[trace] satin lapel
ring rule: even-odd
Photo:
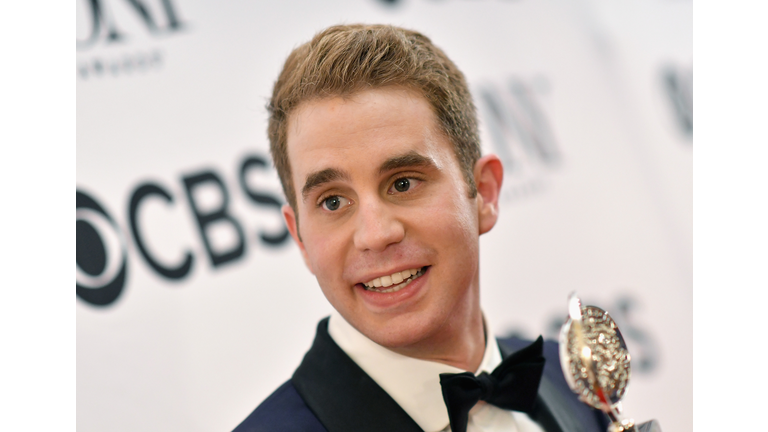
[[[552,370],[545,365],[545,370],[540,383],[538,392],[537,405],[534,411],[530,416],[535,421],[547,432],[583,432],[582,426],[575,421],[576,417],[570,408],[570,404],[557,389],[553,384],[548,376],[547,369]],[[503,357],[507,357],[516,351],[525,347],[529,343],[516,339],[506,339],[504,344],[498,343]],[[561,366],[557,364],[557,369]]]
[[[584,432],[583,425],[576,419],[580,418],[571,410],[571,404],[553,384],[547,375],[543,374],[539,389],[539,398],[542,404],[539,415],[542,421],[540,422],[543,426],[548,421],[552,423],[551,428],[552,431],[571,432]],[[551,429],[547,428],[547,432]]]
[[[308,406],[329,432],[366,431],[377,432],[401,431],[406,432],[423,432],[404,410],[339,347],[328,334],[328,317],[318,323],[317,334],[312,346],[305,356],[301,364],[292,377],[293,384]]]

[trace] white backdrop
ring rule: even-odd
[[[501,155],[507,170],[500,221],[491,233],[481,238],[482,305],[497,335],[554,336],[566,312],[566,295],[575,289],[586,302],[609,310],[621,327],[634,359],[632,377],[624,408],[638,420],[659,419],[665,431],[692,431],[692,4],[688,1],[381,0],[248,2],[205,2],[189,0],[77,0],[77,186],[78,190],[77,345],[77,427],[79,431],[230,431],[281,383],[288,379],[312,341],[317,321],[332,310],[286,234],[277,208],[283,198],[268,156],[265,102],[289,50],[332,23],[387,22],[419,30],[441,46],[467,76],[479,109],[484,149]]]

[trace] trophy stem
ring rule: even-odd
[[[604,408],[603,410],[611,421],[611,423],[608,428],[608,432],[637,432],[633,419],[628,419],[623,417],[621,403],[617,402],[615,405],[606,404],[607,409]]]
[[[620,422],[615,422],[608,426],[608,432],[637,432],[634,422],[630,419],[626,419]]]

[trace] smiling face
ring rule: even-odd
[[[287,147],[297,199],[296,210],[286,205],[283,210],[289,230],[299,245],[307,265],[331,304],[352,325],[375,342],[397,351],[429,350],[482,330],[478,281],[478,236],[494,225],[496,218],[496,197],[501,181],[501,167],[496,157],[481,158],[475,174],[480,177],[477,197],[471,198],[451,143],[439,129],[436,117],[425,99],[417,94],[400,88],[384,88],[363,91],[347,98],[336,97],[304,102],[289,116]],[[497,181],[498,187],[482,182],[492,177]],[[495,188],[496,195],[488,197],[488,191]]]

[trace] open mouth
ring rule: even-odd
[[[361,285],[368,291],[383,293],[389,293],[396,292],[404,288],[414,280],[422,276],[426,271],[429,266],[426,266],[421,268],[416,268],[394,273],[392,275],[384,276],[374,279]]]

